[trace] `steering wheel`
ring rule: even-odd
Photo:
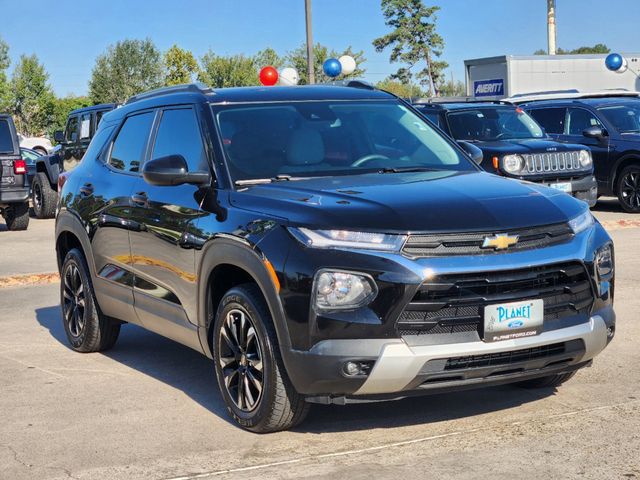
[[[362,157],[355,161],[350,165],[353,167],[359,167],[371,161],[376,160],[390,160],[390,158],[384,155],[378,154],[369,154]]]

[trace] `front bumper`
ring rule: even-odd
[[[598,189],[597,180],[593,175],[581,178],[575,179],[571,179],[564,181],[562,179],[552,182],[542,181],[543,184],[552,188],[557,188],[557,186],[569,183],[571,190],[570,194],[576,198],[585,202],[592,208],[597,202]]]
[[[314,403],[341,403],[402,398],[410,395],[434,393],[522,381],[526,379],[572,371],[589,365],[592,359],[607,346],[615,330],[615,315],[611,306],[607,306],[584,323],[566,328],[545,332],[537,336],[490,343],[480,342],[413,346],[400,339],[342,340],[327,340],[318,344],[308,352],[297,352],[296,368],[289,372],[298,388]],[[342,367],[346,361],[373,361],[373,367],[367,377],[349,377],[342,373]],[[564,345],[563,350],[558,349],[560,344]]]

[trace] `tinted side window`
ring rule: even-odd
[[[14,152],[13,138],[10,127],[7,120],[0,120],[0,152]]]
[[[190,108],[178,109],[165,110],[162,115],[153,151],[153,158],[158,158],[170,155],[182,155],[185,159],[187,163],[189,171],[208,171],[208,164],[200,131],[197,118],[194,111]]]
[[[85,114],[81,115],[80,122],[80,139],[86,139],[90,138],[91,134],[90,130],[91,124],[91,116],[90,112]]]
[[[602,126],[598,119],[588,110],[581,108],[569,108],[568,125],[568,135],[582,135],[582,132],[586,129],[595,126]]]
[[[541,109],[534,109],[527,112],[545,129],[545,131],[550,134],[564,134],[565,130],[565,108],[543,108]]]
[[[78,126],[78,116],[73,116],[68,119],[68,121],[65,133],[65,139],[68,141],[73,141],[77,140]]]
[[[111,166],[117,169],[129,172],[138,172],[143,158],[148,139],[148,137],[154,117],[154,112],[147,112],[145,113],[131,116],[126,119],[115,140],[113,145],[109,162]]]

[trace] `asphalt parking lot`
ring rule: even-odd
[[[640,258],[635,249],[640,240],[640,219],[621,213],[614,200],[603,200],[593,212],[610,231],[616,246],[617,274],[616,284],[617,336],[595,362],[558,390],[550,389],[533,391],[504,387],[403,400],[391,403],[313,408],[307,422],[293,431],[261,436],[244,432],[229,422],[215,384],[211,362],[198,353],[134,326],[126,325],[115,348],[104,354],[77,354],[67,347],[58,306],[58,283],[54,276],[32,277],[54,272],[53,222],[33,219],[28,232],[8,232],[0,224],[0,479],[54,479],[327,478],[479,478],[640,478],[640,334],[638,285],[640,281]]]

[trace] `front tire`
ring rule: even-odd
[[[213,356],[218,384],[229,413],[240,426],[252,432],[265,433],[289,429],[300,423],[306,416],[309,406],[301,395],[296,392],[287,375],[280,354],[277,339],[269,310],[259,288],[254,284],[244,284],[228,291],[221,301],[217,311],[212,333]]]
[[[113,347],[119,335],[121,325],[102,314],[99,310],[95,297],[89,271],[84,257],[80,250],[74,248],[67,253],[61,271],[61,288],[60,292],[63,324],[69,343],[74,350],[85,353],[103,351]]]
[[[38,172],[33,180],[32,189],[32,196],[34,212],[37,218],[44,219],[53,218],[55,214],[57,198],[57,192],[52,188],[48,178],[44,172]]]
[[[630,213],[640,213],[640,166],[636,165],[629,165],[620,172],[616,187],[616,194],[619,200],[621,206],[624,211]]]
[[[573,377],[576,373],[576,371],[567,373],[552,375],[523,381],[516,384],[521,387],[530,389],[558,387],[559,386]]]
[[[13,231],[19,231],[28,229],[29,219],[29,205],[27,201],[26,203],[13,204],[6,208],[4,212],[4,217],[8,230]]]

